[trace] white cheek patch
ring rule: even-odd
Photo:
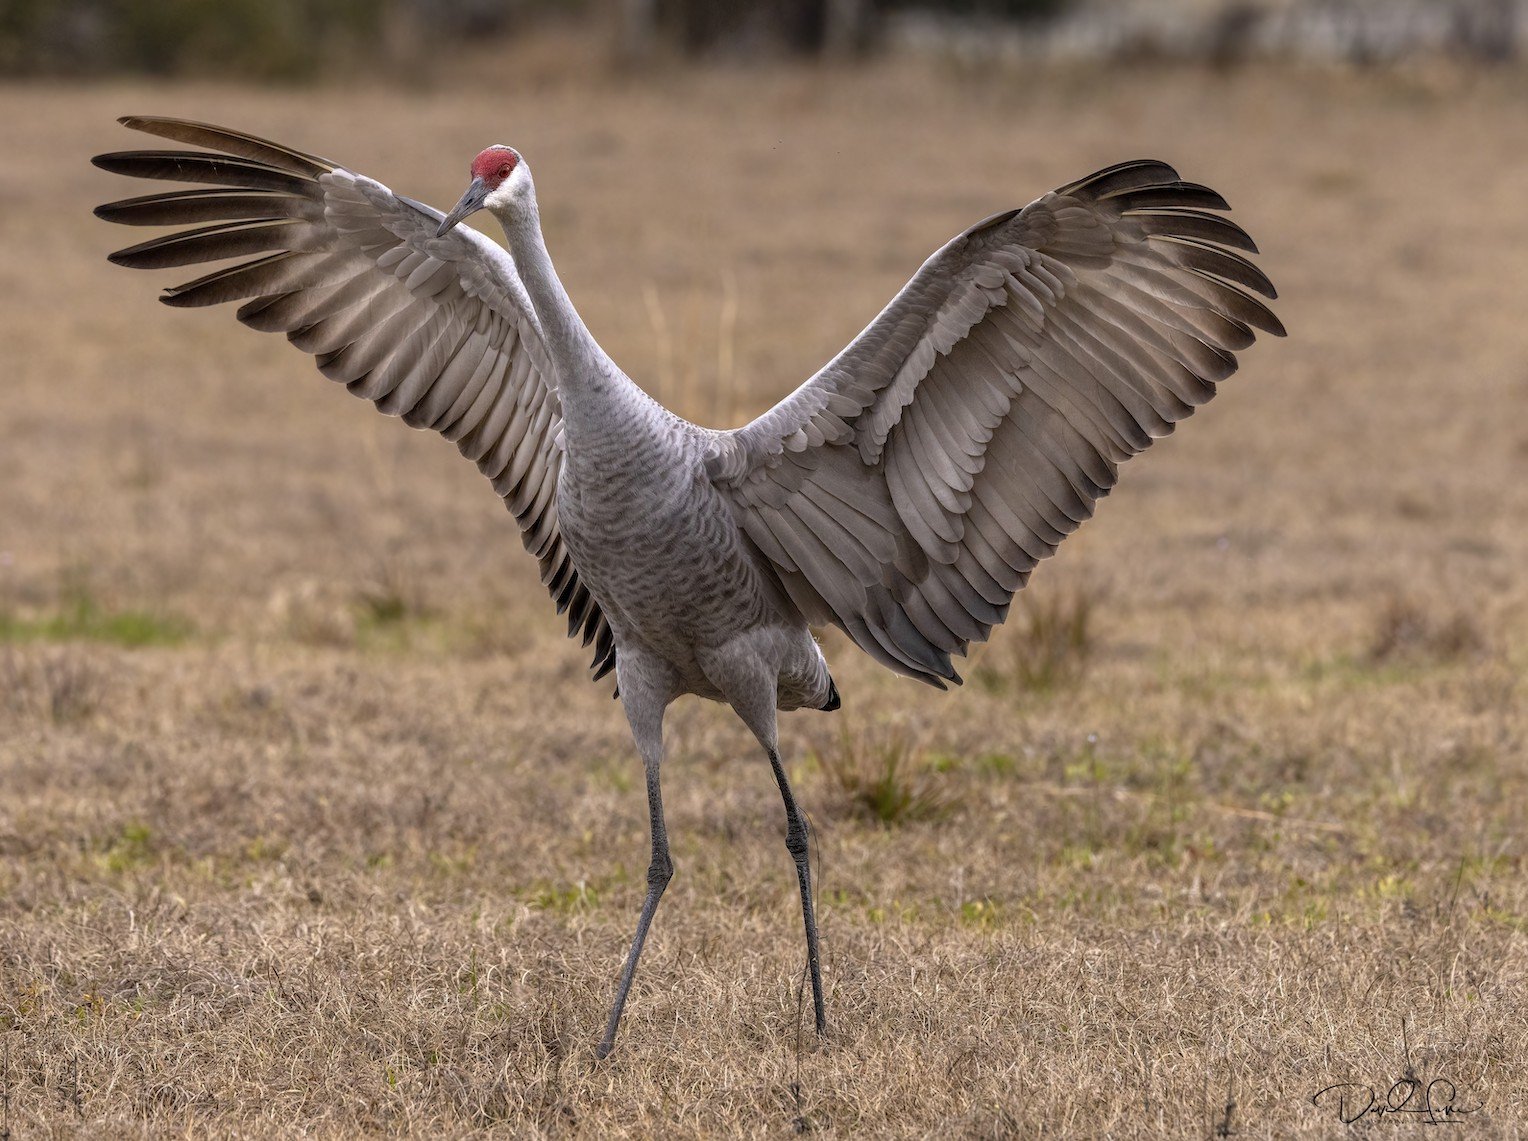
[[[504,208],[512,205],[523,196],[523,186],[526,180],[524,162],[520,161],[506,179],[484,198],[484,204],[491,208]]]
[[[484,205],[490,208],[504,208],[512,204],[513,196],[510,188],[512,179],[506,179],[500,186],[485,197]]]

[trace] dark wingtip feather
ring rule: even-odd
[[[1217,277],[1251,290],[1269,299],[1276,299],[1277,293],[1270,279],[1258,266],[1224,246],[1181,235],[1159,235],[1159,240],[1173,248],[1172,258],[1180,266]]]
[[[199,300],[191,288],[192,282],[182,286],[165,287],[158,297],[159,302],[171,308],[196,308],[205,307],[207,303]]]
[[[268,220],[221,222],[208,226],[164,235],[117,251],[108,257],[113,263],[136,269],[153,269],[188,265],[265,253],[270,251],[287,252],[302,249],[302,237],[293,227],[299,223],[279,219],[274,221]]]
[[[123,126],[145,133],[258,161],[307,177],[317,176],[335,169],[335,164],[329,160],[294,149],[262,137],[233,129],[196,121],[162,116],[126,116],[118,120]]]
[[[1100,199],[1122,212],[1141,209],[1184,207],[1223,211],[1230,211],[1230,205],[1222,195],[1203,184],[1181,181],[1165,183],[1122,190]]]
[[[1057,193],[1070,195],[1084,190],[1093,198],[1102,198],[1167,183],[1176,183],[1181,179],[1178,173],[1170,164],[1154,159],[1133,159],[1106,167],[1060,189]]]
[[[128,151],[114,151],[94,155],[90,160],[91,164],[99,169],[112,173],[132,175],[136,173],[135,168],[142,152]]]
[[[273,221],[283,218],[316,218],[322,215],[322,203],[312,198],[266,190],[250,189],[197,188],[189,190],[156,193],[110,202],[96,208],[96,216],[113,223],[135,226],[177,226],[200,222]]]
[[[1254,254],[1260,252],[1255,242],[1239,225],[1222,216],[1184,206],[1160,208],[1156,210],[1122,210],[1122,216],[1130,219],[1150,235],[1189,237],[1222,245]]]
[[[613,646],[604,652],[603,656],[597,655],[591,665],[595,670],[592,676],[592,680],[597,681],[611,673],[616,668],[616,656]]]
[[[111,173],[146,179],[277,191],[301,196],[311,194],[315,185],[311,177],[258,160],[238,155],[199,151],[171,150],[110,152],[92,157],[92,164]]]

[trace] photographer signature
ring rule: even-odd
[[[1373,1087],[1359,1082],[1335,1083],[1312,1095],[1312,1104],[1321,1105],[1324,1097],[1329,1105],[1335,1101],[1339,1119],[1345,1124],[1353,1124],[1370,1114],[1378,1118],[1394,1114],[1400,1120],[1409,1120],[1426,1125],[1462,1124],[1462,1117],[1478,1111],[1484,1103],[1466,1109],[1455,1104],[1458,1094],[1455,1084],[1447,1078],[1439,1077],[1425,1083],[1415,1076],[1407,1076],[1395,1082],[1381,1098]]]

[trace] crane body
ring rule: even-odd
[[[705,438],[689,426],[663,422],[610,424],[592,438],[565,439],[565,459],[557,490],[557,505],[564,541],[613,630],[617,646],[617,679],[628,677],[625,662],[640,659],[663,676],[652,680],[674,694],[728,701],[729,659],[758,655],[769,662],[780,708],[822,707],[830,697],[826,664],[810,631],[752,555],[731,511],[704,471]],[[634,401],[633,419],[640,419],[646,404]]]
[[[1209,399],[1258,330],[1282,336],[1283,327],[1257,296],[1274,297],[1271,282],[1235,250],[1256,251],[1219,196],[1149,159],[1117,165],[975,225],[942,247],[848,347],[770,411],[744,427],[724,432],[685,422],[644,393],[594,341],[563,288],[544,243],[531,173],[518,151],[496,143],[473,159],[469,189],[447,215],[326,160],[241,132],[177,119],[124,118],[125,126],[206,149],[97,155],[96,165],[126,175],[201,186],[103,205],[97,214],[120,224],[191,226],[118,252],[112,260],[138,269],[247,258],[167,291],[161,299],[178,308],[238,300],[244,324],[285,335],[330,377],[414,427],[437,430],[479,466],[509,508],[571,633],[594,647],[594,677],[612,672],[647,778],[651,847],[646,894],[598,1054],[610,1053],[653,916],[673,872],[660,794],[665,709],[687,693],[729,704],[763,747],[786,809],[786,846],[796,866],[817,1032],[827,1025],[808,857],[809,830],[780,761],[777,711],[838,708],[841,701],[811,627],[833,625],[888,668],[940,687],[960,680],[951,660],[998,625],[1035,564],[1091,514],[1124,462]],[[509,252],[459,222],[485,208],[503,225]]]

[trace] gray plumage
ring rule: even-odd
[[[245,258],[164,293],[173,307],[240,301],[239,321],[285,335],[330,377],[410,425],[439,431],[480,468],[509,508],[571,633],[593,648],[595,678],[612,671],[646,770],[653,845],[647,894],[599,1054],[609,1053],[652,915],[672,873],[659,790],[664,709],[684,693],[730,703],[765,748],[787,809],[787,843],[797,867],[818,1031],[826,1029],[803,819],[778,758],[776,710],[838,707],[838,695],[810,626],[835,625],[886,667],[941,687],[959,679],[951,658],[991,634],[1035,565],[1092,513],[1124,462],[1209,399],[1258,331],[1284,333],[1259,296],[1276,296],[1267,278],[1235,250],[1256,252],[1218,195],[1152,160],[1116,165],[972,227],[936,252],[880,315],[822,370],[766,414],[734,432],[705,429],[673,415],[641,391],[595,343],[564,293],[542,241],[531,173],[515,150],[494,146],[474,160],[472,186],[449,216],[325,160],[232,130],[164,118],[125,118],[126,126],[206,150],[128,152],[97,156],[96,166],[127,175],[213,187],[126,199],[96,211],[115,223],[188,227],[113,254],[113,262],[142,269]],[[499,217],[512,253],[456,222],[482,206]]]

